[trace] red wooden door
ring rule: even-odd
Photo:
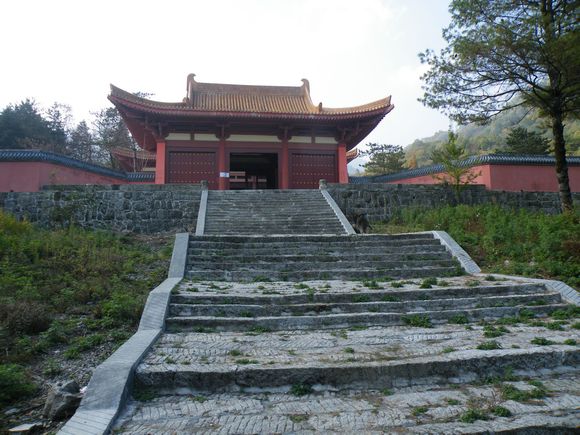
[[[216,153],[211,151],[207,152],[193,151],[175,151],[169,150],[167,158],[167,165],[168,183],[198,183],[203,180],[207,180],[210,188],[217,188],[217,176]]]
[[[290,183],[290,188],[307,189],[319,188],[319,179],[325,179],[330,183],[337,183],[337,166],[335,153],[305,153],[296,152],[291,154]]]

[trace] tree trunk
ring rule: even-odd
[[[561,86],[562,80],[562,73],[555,65],[559,64],[548,57],[546,64],[550,88],[550,97],[551,101],[549,109],[550,116],[552,123],[552,130],[554,142],[554,150],[556,162],[556,170],[559,187],[559,191],[562,209],[563,212],[571,212],[573,209],[573,203],[569,183],[564,134],[563,115],[563,98]],[[540,4],[540,10],[542,18],[542,25],[545,39],[547,44],[551,44],[557,39],[555,31],[555,20],[553,0],[542,0]]]
[[[562,115],[552,116],[552,130],[554,141],[554,150],[556,161],[556,170],[559,187],[559,192],[563,212],[571,212],[573,209],[573,202],[569,184],[568,169],[566,157],[566,153],[564,135],[564,128],[562,119]]]

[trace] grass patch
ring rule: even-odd
[[[523,209],[513,210],[505,209],[492,204],[473,206],[461,205],[436,208],[417,207],[398,210],[391,218],[388,224],[373,223],[374,230],[379,233],[439,230],[447,231],[471,256],[478,264],[491,273],[558,279],[576,288],[580,288],[580,253],[578,237],[580,233],[580,211],[565,214],[551,215],[527,211]],[[491,281],[489,274],[485,279]]]
[[[442,351],[442,353],[451,353],[456,351],[456,349],[452,347],[445,347]]]

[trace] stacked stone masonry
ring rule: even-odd
[[[510,208],[523,209],[553,214],[561,212],[560,201],[558,193],[548,192],[513,192],[488,190],[482,185],[465,186],[461,191],[459,201],[457,199],[452,188],[439,185],[415,185],[372,183],[366,184],[329,184],[327,190],[347,217],[355,213],[366,213],[370,222],[387,220],[398,210],[402,208],[419,207],[430,208],[457,204],[476,205],[490,203]],[[574,203],[580,203],[580,193],[573,193]]]
[[[72,222],[82,227],[111,229],[117,231],[128,231],[140,233],[153,233],[161,231],[194,231],[200,200],[200,187],[196,185],[144,185],[74,186],[52,186],[40,192],[19,193],[15,192],[0,193],[0,207],[19,218],[38,223],[43,226],[58,226]],[[396,210],[409,207],[435,207],[458,203],[451,188],[439,185],[401,185],[377,183],[355,185],[329,184],[327,190],[347,217],[355,213],[366,213],[370,221],[388,220]],[[460,203],[471,205],[492,203],[511,208],[524,209],[554,214],[560,212],[560,201],[557,193],[545,192],[507,192],[486,190],[484,186],[465,186],[461,193]],[[575,203],[580,203],[580,193],[573,193]]]
[[[45,227],[64,226],[72,224],[88,228],[109,229],[121,232],[152,233],[168,231],[195,231],[200,199],[200,187],[196,185],[181,186],[171,185],[117,185],[95,186],[52,186],[48,189],[38,192],[5,194],[2,201],[4,210],[11,213],[20,219],[26,219]]]

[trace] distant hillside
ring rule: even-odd
[[[506,146],[505,140],[511,129],[515,127],[522,127],[528,130],[540,132],[551,139],[550,127],[545,120],[538,117],[536,112],[530,112],[524,108],[517,108],[497,116],[493,121],[486,125],[471,124],[459,127],[458,131],[458,140],[461,145],[465,145],[470,155],[487,154],[503,150]],[[432,163],[429,156],[432,150],[447,140],[447,131],[439,131],[430,137],[416,140],[405,148],[408,163],[415,157],[418,166],[424,166]],[[573,155],[580,155],[580,120],[576,119],[566,122],[565,132],[568,154]]]

